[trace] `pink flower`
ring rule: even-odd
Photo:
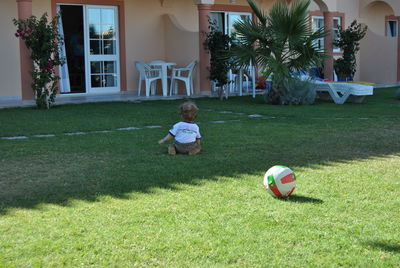
[[[48,63],[49,64],[45,67],[44,68],[45,71],[50,72],[54,67],[54,62],[51,60],[49,60]]]
[[[27,29],[23,31],[23,35],[24,37],[29,36],[32,32],[32,30],[31,29]]]

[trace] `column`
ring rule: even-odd
[[[208,52],[204,48],[204,43],[206,39],[205,33],[209,31],[209,23],[208,21],[210,12],[212,5],[208,4],[198,4],[199,26],[199,60],[200,82],[200,91],[195,93],[211,93],[211,88],[209,78],[208,80],[209,73],[208,69],[210,65],[210,56]]]
[[[21,81],[21,91],[23,100],[33,100],[34,96],[31,85],[32,79],[30,74],[33,68],[33,64],[30,58],[30,52],[25,45],[24,41],[20,40],[20,59]],[[32,14],[32,0],[16,0],[18,9],[18,19],[24,19],[29,18]]]
[[[325,37],[324,41],[324,45],[326,56],[325,60],[324,61],[324,73],[325,79],[333,80],[334,63],[333,58],[333,16],[331,12],[327,11],[328,12],[323,12],[324,18],[325,30],[326,30],[330,33]]]
[[[399,34],[400,30],[400,17],[398,17],[398,27],[399,27],[397,32],[398,38],[398,43],[397,48],[398,46],[397,62],[397,82],[400,82],[400,32]]]

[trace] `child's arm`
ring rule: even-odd
[[[173,139],[174,137],[170,134],[169,134],[162,139],[157,142],[160,144],[162,144]]]
[[[196,142],[199,146],[201,142],[201,139],[197,138],[196,141]]]

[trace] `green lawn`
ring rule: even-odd
[[[206,98],[195,100],[200,109],[198,120],[203,137],[203,153],[195,156],[167,156],[167,145],[159,146],[157,142],[179,118],[176,107],[183,101],[157,101],[102,103],[58,106],[49,111],[26,108],[0,110],[0,137],[26,136],[28,138],[15,140],[0,139],[0,267],[211,267],[400,267],[400,102],[394,98],[394,88],[378,90],[362,104],[337,105],[327,102],[318,102],[310,106],[273,106],[262,104],[262,98],[232,98],[227,101]],[[276,163],[288,166],[296,172],[298,187],[288,200],[274,199],[263,190],[262,183],[264,172]],[[141,128],[133,130],[115,130],[128,127]],[[64,135],[73,132],[87,133],[82,135]],[[52,133],[54,137],[34,137]],[[109,129],[107,133],[95,132]]]

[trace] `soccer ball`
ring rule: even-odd
[[[264,187],[266,191],[275,197],[286,197],[292,194],[296,186],[296,180],[294,172],[290,168],[281,165],[277,165],[272,167],[265,173],[264,178]]]

